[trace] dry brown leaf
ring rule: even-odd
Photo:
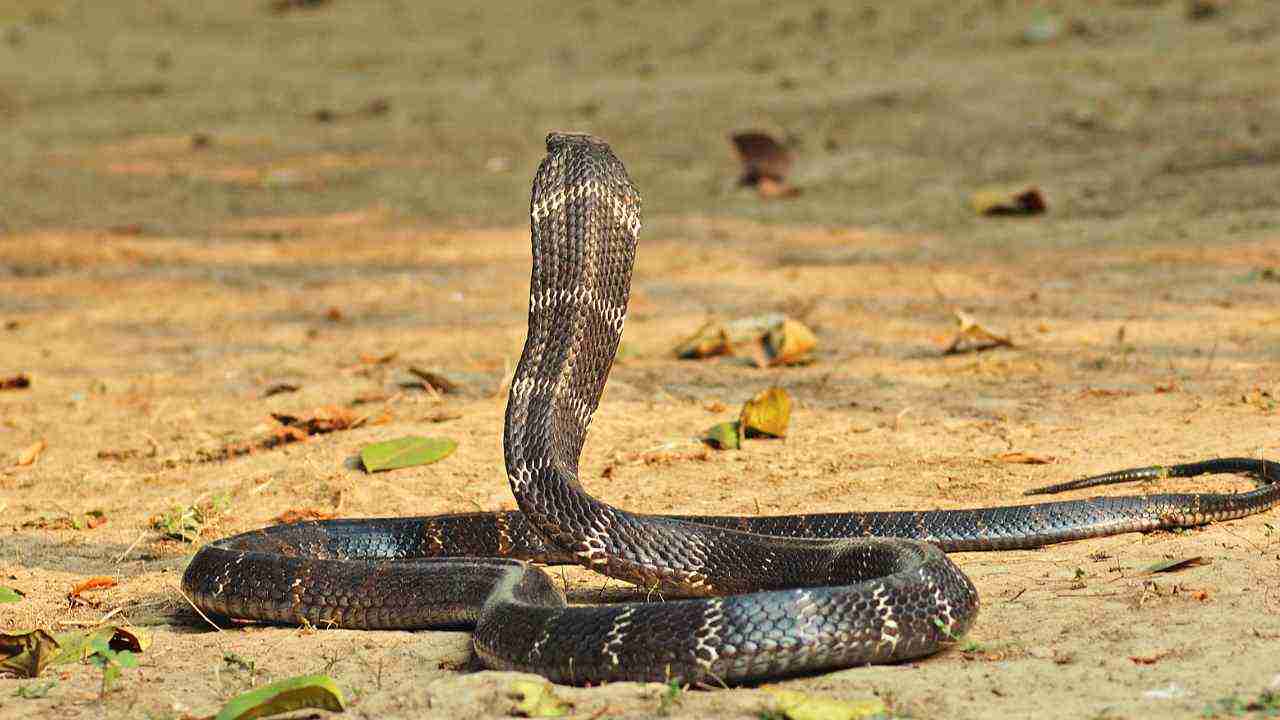
[[[17,456],[16,461],[16,465],[21,466],[29,466],[35,463],[38,458],[48,445],[45,440],[41,439],[20,451]]]
[[[746,131],[731,135],[730,140],[743,166],[743,172],[739,180],[740,185],[747,186],[758,185],[761,180],[766,178],[779,183],[784,183],[794,160],[794,154],[781,143],[769,134],[759,131]]]
[[[1087,388],[1080,393],[1080,397],[1126,397],[1134,395],[1134,391],[1100,388]]]
[[[1047,464],[1052,463],[1054,459],[1050,456],[1039,456],[1021,452],[1008,452],[998,454],[994,457],[999,461],[1011,464]]]
[[[1178,572],[1187,569],[1211,564],[1212,560],[1203,556],[1190,556],[1190,557],[1170,559],[1158,562],[1148,566],[1142,570],[1142,574],[1147,575],[1151,575],[1159,573],[1169,573]]]
[[[766,177],[762,177],[756,185],[759,196],[766,199],[791,198],[799,196],[802,192],[799,188],[784,181],[779,181]]]
[[[276,383],[266,388],[262,393],[260,397],[265,398],[280,394],[297,392],[300,388],[298,385],[290,383]]]
[[[24,373],[19,374],[3,378],[0,378],[0,390],[5,390],[24,389],[29,388],[31,384],[30,377]]]
[[[398,355],[398,351],[393,351],[383,355],[361,354],[359,358],[360,363],[371,365],[382,365],[387,364],[394,360]]]
[[[114,578],[106,576],[95,576],[76,584],[67,596],[68,600],[74,600],[80,598],[83,593],[88,591],[111,588],[117,585],[117,581]]]
[[[782,365],[803,364],[811,361],[810,351],[816,346],[816,338],[811,330],[802,323],[779,313],[767,313],[723,322],[713,321],[705,324],[694,334],[680,342],[675,349],[676,356],[682,359],[699,359],[723,355],[738,355],[749,357],[759,367]]]
[[[1128,656],[1133,663],[1141,665],[1152,665],[1169,656],[1172,654],[1171,649],[1147,655],[1138,656],[1140,655]]]
[[[452,381],[440,373],[424,369],[414,366],[410,366],[407,371],[415,376],[431,389],[442,394],[449,394],[458,392],[460,388],[458,384]]]
[[[975,318],[960,310],[954,309],[953,314],[959,326],[957,333],[951,342],[944,350],[944,354],[956,354],[964,352],[978,352],[998,347],[1014,347],[1014,343],[1005,335],[996,333],[982,326]]]
[[[279,515],[275,519],[277,523],[284,524],[289,524],[306,521],[325,520],[335,517],[335,513],[323,511],[315,508],[307,507],[309,508],[291,509],[287,510]]]
[[[1041,192],[1037,187],[1031,186],[1010,192],[1006,190],[990,189],[975,192],[970,199],[973,208],[978,214],[988,216],[1020,216],[1042,214],[1047,210],[1047,204]]]
[[[311,417],[305,419],[281,413],[271,413],[272,417],[282,425],[303,430],[308,435],[324,434],[331,432],[356,428],[364,424],[370,418],[366,415],[356,415],[351,409],[336,405],[331,405],[313,409]]]

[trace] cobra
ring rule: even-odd
[[[641,197],[608,144],[586,134],[552,133],[533,183],[531,206],[532,271],[527,339],[510,390],[504,430],[505,468],[520,511],[383,519],[337,520],[268,527],[206,544],[184,572],[183,587],[203,613],[228,618],[374,629],[473,625],[474,652],[487,667],[531,671],[558,682],[582,684],[621,680],[735,683],[927,656],[968,631],[980,608],[975,586],[944,552],[1036,547],[1065,540],[1208,523],[1261,512],[1277,503],[1276,463],[1238,457],[1119,471],[1043,489],[1048,492],[1139,480],[1227,472],[1252,475],[1258,487],[1238,494],[1156,494],[950,511],[833,513],[769,517],[663,516],[631,513],[589,495],[577,479],[579,457],[623,331],[641,217]],[[534,564],[578,564],[681,600],[591,606],[570,606],[550,578]]]

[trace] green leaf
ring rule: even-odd
[[[456,442],[450,439],[411,436],[365,446],[361,451],[361,460],[367,472],[376,472],[428,464],[436,462],[450,455],[456,448]]]
[[[30,683],[26,685],[19,686],[13,694],[16,697],[27,699],[37,699],[46,697],[51,689],[57,685],[57,680],[52,680],[42,683]]]
[[[24,596],[23,592],[11,588],[0,586],[0,604],[11,603],[15,603],[21,601]]]
[[[720,423],[710,428],[702,438],[703,442],[714,448],[723,450],[730,449],[739,449],[741,445],[740,440],[739,423],[732,421]]]
[[[138,663],[136,655],[130,651],[125,650],[114,653],[114,660],[121,667],[130,668],[137,667]]]
[[[789,720],[854,720],[887,714],[887,708],[884,702],[876,698],[852,701],[810,696],[804,693],[791,691],[772,691],[776,703],[776,712]]]
[[[123,652],[139,653],[145,651],[151,644],[150,636],[135,628],[125,628],[108,624],[94,629],[70,631],[55,636],[59,647],[56,655],[48,664],[55,665],[74,663],[86,659],[102,658],[104,662],[110,659],[115,659]]]
[[[306,708],[317,708],[337,712],[344,711],[343,695],[331,678],[324,675],[305,675],[271,683],[242,694],[228,702],[216,715],[215,720],[247,720],[300,710]]]
[[[552,684],[544,682],[521,680],[513,682],[511,686],[512,694],[518,701],[512,712],[525,717],[558,717],[566,715],[573,708],[573,704],[554,695]]]
[[[39,676],[57,654],[59,649],[58,641],[46,630],[39,629],[31,631],[11,633],[0,631],[0,672],[6,672],[22,677],[33,678]]]

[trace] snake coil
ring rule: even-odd
[[[1023,548],[1117,533],[1196,525],[1261,512],[1280,500],[1276,463],[1239,457],[1120,471],[1044,489],[1049,491],[1214,472],[1246,473],[1259,480],[1258,488],[1238,494],[1175,494],[1117,497],[953,511],[837,513],[765,517],[659,516],[630,513],[589,496],[577,479],[578,459],[623,330],[640,221],[641,198],[609,145],[587,134],[551,133],[532,187],[531,216],[533,259],[527,340],[510,389],[504,433],[506,469],[520,512],[310,522],[265,528],[206,544],[184,572],[183,587],[201,611],[220,617],[358,628],[474,627],[475,654],[489,667],[537,672],[555,681],[579,684],[623,680],[735,683],[926,656],[968,631],[978,612],[977,591],[944,551]],[[528,563],[581,565],[685,600],[571,607],[546,574]]]

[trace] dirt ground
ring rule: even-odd
[[[367,718],[507,716],[512,675],[472,667],[466,632],[365,632],[248,627],[215,631],[188,611],[176,584],[197,543],[267,524],[290,509],[314,509],[351,518],[514,508],[501,466],[502,387],[523,343],[528,269],[527,188],[548,128],[589,129],[610,139],[646,197],[646,216],[626,337],[581,462],[585,486],[604,500],[638,511],[725,514],[962,507],[1025,502],[1023,489],[1113,469],[1218,456],[1277,456],[1280,420],[1280,9],[1268,2],[1230,2],[1219,15],[1191,21],[1185,3],[902,3],[849,8],[756,3],[562,4],[542,10],[334,2],[273,14],[270,4],[0,3],[0,184],[0,377],[27,373],[31,388],[0,391],[0,584],[26,593],[22,602],[0,605],[0,629],[75,628],[109,615],[147,628],[155,642],[104,698],[93,666],[59,666],[46,698],[14,697],[30,680],[0,679],[0,717],[172,718],[205,716],[254,683],[325,671],[347,692],[351,714]],[[756,717],[772,707],[771,687],[841,698],[882,697],[897,717],[1189,718],[1280,686],[1280,542],[1271,513],[1191,531],[1119,536],[1025,552],[956,554],[984,601],[968,644],[914,664],[843,671],[754,688],[667,694],[658,684],[556,689],[582,717]],[[816,329],[817,359],[807,367],[760,369],[741,359],[676,361],[670,349],[705,320],[784,311]],[[736,188],[725,132],[759,126],[793,138],[801,197],[769,203]],[[789,439],[712,452],[694,438],[768,385],[784,386],[797,401]],[[271,413],[303,414],[333,404],[370,418],[364,426],[226,460],[218,450],[271,435]],[[436,465],[369,476],[353,460],[366,443],[414,433],[453,438],[458,452]],[[973,189],[1038,183],[1050,212],[1031,219],[977,219],[964,203]],[[956,307],[1011,335],[1016,348],[944,357]],[[151,519],[191,504],[210,511],[196,544],[161,537]],[[624,587],[583,571],[555,570],[576,602],[632,597]],[[408,387],[410,366],[440,371],[462,385],[446,396]],[[1210,562],[1171,575],[1142,576],[1152,562],[1199,555]],[[1219,476],[1169,484],[1169,489],[1231,491],[1247,483]],[[119,581],[69,608],[69,588],[94,575]],[[1000,462],[1009,451],[1049,458],[1042,466]],[[31,466],[15,460],[38,440],[48,445]],[[224,660],[232,653],[254,663],[252,673]],[[263,397],[281,382],[299,389]]]

